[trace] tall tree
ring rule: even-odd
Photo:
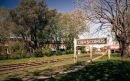
[[[119,42],[121,49],[121,54],[122,58],[124,56],[128,56],[129,54],[130,38],[130,20],[129,22],[130,18],[129,16],[130,12],[130,1],[128,0],[78,0],[79,5],[77,6],[79,7],[86,11],[86,13],[91,21],[94,22],[99,23],[100,25],[100,29],[108,27],[110,27],[113,33],[114,31],[116,38]]]
[[[61,41],[61,37],[62,39],[61,35],[62,31],[61,33],[61,29],[58,25],[58,24],[60,21],[61,13],[57,12],[56,10],[52,10],[53,16],[49,21],[49,22],[45,30],[44,31],[48,32],[46,33],[48,38],[47,37],[48,41],[52,42],[50,43],[55,43],[56,44],[56,48],[59,49],[59,44],[60,46],[59,41]]]
[[[17,6],[18,7],[10,11],[11,17],[13,22],[15,22],[15,24],[16,24],[23,29],[25,33],[22,32],[22,34],[26,34],[30,36],[31,38],[31,40],[34,46],[34,48],[37,48],[38,47],[38,43],[37,36],[38,32],[40,32],[44,29],[48,22],[51,17],[49,13],[50,13],[50,11],[44,1],[44,0],[37,1],[35,0],[21,0],[21,3]]]
[[[73,43],[72,43],[74,38],[78,38],[78,34],[79,35],[82,33],[90,31],[89,30],[89,25],[87,19],[87,18],[84,12],[80,10],[74,10],[74,11],[67,13],[63,13],[60,18],[60,20],[58,24],[60,29],[63,29],[59,31],[63,32],[62,33],[63,39],[65,40],[65,44],[66,43],[68,48],[72,48],[73,47]]]
[[[10,24],[9,20],[10,22],[9,15],[8,11],[1,7],[0,8],[0,43],[4,43],[4,42],[6,38],[9,34],[8,32],[10,32],[7,30],[11,30],[9,28],[9,22]],[[6,21],[6,22],[5,23],[5,21]]]

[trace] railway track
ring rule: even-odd
[[[22,71],[23,70],[26,68],[31,67],[37,67],[44,64],[53,63],[64,61],[61,59],[56,59],[54,60],[44,61],[38,62],[34,62],[24,63],[18,64],[6,65],[0,66],[0,75],[12,73],[13,71],[18,70]]]
[[[42,66],[40,65],[52,63],[61,62],[66,60],[73,59],[73,57],[70,58],[68,58],[58,59],[46,61],[36,62],[30,62],[26,63],[14,64],[4,65],[0,66],[0,75],[7,74],[14,72],[15,70],[24,71],[24,69],[31,67],[37,68]],[[80,56],[80,58],[83,58],[85,56]]]

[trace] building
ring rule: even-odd
[[[118,41],[114,41],[111,43],[110,50],[111,48],[111,52],[120,52],[120,47]]]

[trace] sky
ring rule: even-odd
[[[45,0],[49,8],[57,9],[59,11],[64,12],[68,12],[74,9],[74,0]],[[0,0],[0,6],[2,6],[7,9],[11,9],[16,7],[20,2],[20,0]]]

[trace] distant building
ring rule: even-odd
[[[120,48],[119,43],[118,41],[112,41],[110,48],[112,52],[120,52]]]
[[[111,47],[110,47],[112,52],[120,52],[120,46],[118,41],[113,41],[111,45]],[[130,50],[130,44],[129,46],[129,50]],[[129,51],[129,52],[130,52],[130,51]]]

